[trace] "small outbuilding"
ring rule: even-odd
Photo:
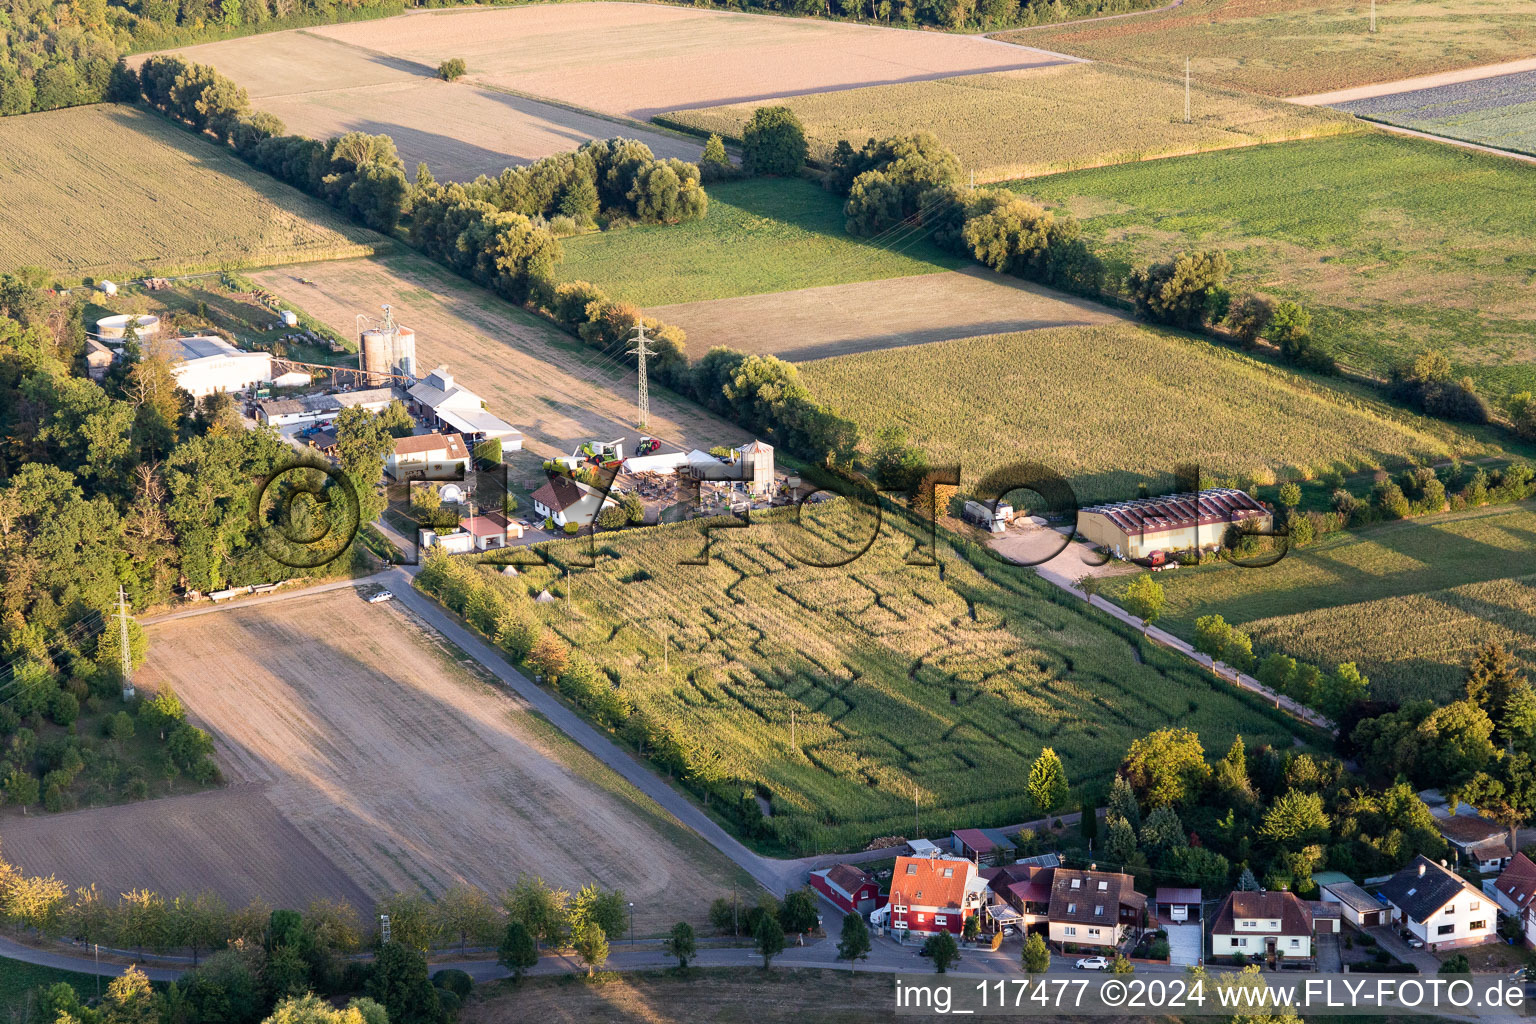
[[[838,864],[827,868],[811,871],[809,875],[809,885],[836,907],[845,913],[857,911],[863,914],[875,906],[879,896],[879,884],[872,876],[851,864]]]
[[[1155,912],[1160,920],[1172,923],[1181,923],[1200,920],[1202,913],[1202,890],[1198,888],[1160,887],[1155,890]]]

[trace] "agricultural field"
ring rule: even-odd
[[[540,460],[572,451],[577,441],[624,436],[631,432],[635,410],[634,374],[581,348],[559,330],[413,252],[372,260],[345,261],[265,271],[251,275],[258,284],[284,296],[342,335],[355,331],[355,313],[376,310],[378,302],[390,301],[398,321],[416,330],[418,362],[423,371],[444,363],[497,413],[524,433],[530,477],[536,487]],[[739,428],[659,389],[651,395],[651,434],[687,448],[742,443],[749,438]]]
[[[1022,46],[1010,49],[980,38],[807,19],[630,3],[563,3],[512,8],[422,12],[373,22],[335,25],[309,31],[367,51],[381,63],[433,69],[445,58],[460,57],[468,63],[464,81],[599,112],[645,120],[662,111],[869,85],[1060,63],[1061,58]],[[280,35],[253,42],[259,47],[279,46]]]
[[[764,178],[710,185],[707,217],[677,225],[638,226],[562,239],[565,256],[557,271],[563,281],[584,280],[599,286],[612,297],[645,306],[662,306],[936,272],[975,265],[971,260],[941,251],[919,230],[900,231],[879,240],[854,238],[845,233],[841,199],[803,179]]]
[[[353,225],[322,204],[248,166],[216,146],[142,110],[114,105],[100,105],[3,118],[0,130],[0,271],[38,265],[65,279],[111,275],[173,274],[231,266],[257,266],[366,255],[390,244],[377,234]]]
[[[500,1024],[508,1019],[535,1020],[547,1024],[589,1024],[619,1022],[638,1024],[801,1024],[808,1019],[823,1024],[863,1024],[871,1019],[870,1007],[891,1005],[894,983],[891,975],[840,970],[793,969],[777,966],[769,972],[757,968],[696,970],[683,978],[669,971],[615,973],[594,986],[569,977],[526,979],[514,988],[509,982],[480,993],[464,1007],[460,1019],[466,1024]]]
[[[1192,91],[1192,122],[1185,123],[1183,83],[1137,71],[1100,64],[1072,64],[1046,68],[885,85],[846,91],[795,96],[771,101],[790,107],[804,124],[814,159],[827,160],[839,139],[859,146],[866,140],[920,129],[931,131],[956,154],[978,183],[1357,130],[1357,122],[1339,114],[1204,86]],[[736,140],[760,102],[676,111],[657,117],[658,122]]]
[[[279,116],[290,131],[322,140],[354,130],[391,135],[408,170],[425,161],[439,180],[471,180],[482,173],[494,177],[505,168],[576,148],[589,139],[622,135],[642,140],[659,156],[697,160],[701,148],[698,142],[623,119],[609,118],[464,81],[443,82],[432,67],[389,58],[305,29],[199,45],[176,51],[185,59],[214,66],[249,90],[255,108]]]
[[[975,548],[959,551],[941,540],[936,555],[944,569],[907,564],[915,539],[889,522],[877,531],[869,516],[835,500],[805,514],[806,530],[782,512],[754,516],[749,530],[716,530],[706,566],[680,564],[701,552],[701,523],[685,523],[608,536],[589,567],[573,577],[574,615],[555,603],[528,607],[611,675],[637,711],[669,726],[692,762],[729,781],[721,791],[752,787],[771,804],[768,833],[794,853],[859,848],[876,836],[912,833],[915,791],[922,835],[942,835],[961,825],[1010,825],[1033,816],[1024,788],[1027,765],[1048,744],[1061,755],[1074,786],[1101,789],[1130,740],[1174,720],[1198,731],[1207,749],[1223,750],[1238,731],[1253,745],[1291,742],[1288,725],[1197,669],[1086,612],[1025,570],[1006,568]],[[588,559],[587,541],[559,541],[542,547],[556,565],[525,567],[516,578],[481,569],[485,583],[524,603],[545,587],[564,588],[559,562]]]
[[[934,342],[989,333],[1117,322],[1123,315],[1102,306],[975,266],[964,270],[655,307],[646,312],[687,331],[689,357],[699,358],[717,344],[797,361]]]
[[[369,605],[353,590],[342,590],[151,626],[152,654],[142,678],[147,689],[172,686],[194,716],[215,734],[219,760],[236,788],[259,787],[279,813],[370,896],[420,888],[433,895],[456,883],[470,883],[495,894],[528,871],[573,890],[589,882],[622,889],[634,903],[637,934],[663,932],[679,919],[699,920],[712,897],[728,892],[735,875],[730,863],[499,687],[465,669],[466,658],[404,612],[399,604]]]
[[[1259,571],[1216,566],[1160,574],[1169,602],[1158,624],[1188,638],[1199,615],[1216,613],[1252,632],[1256,652],[1276,650],[1328,667],[1345,660],[1356,661],[1372,682],[1372,693],[1387,699],[1450,698],[1463,683],[1465,667],[1477,645],[1491,639],[1502,640],[1528,672],[1536,669],[1536,576],[1510,574],[1530,565],[1536,546],[1536,506],[1529,504],[1481,508],[1424,519],[1403,521],[1333,537],[1290,554],[1275,566]],[[1121,580],[1104,588],[1112,599],[1126,581]]]
[[[1129,323],[1103,326],[1060,328],[953,341],[801,364],[801,377],[817,398],[858,422],[867,438],[890,426],[901,426],[936,464],[960,464],[967,484],[1012,461],[1035,460],[1069,478],[1081,502],[1134,497],[1141,482],[1159,491],[1179,463],[1197,462],[1206,476],[1248,482],[1398,461],[1484,453],[1485,445],[1463,431],[1319,384],[1205,341]]]
[[[1182,78],[1187,56],[1196,81],[1272,96],[1291,97],[1528,57],[1536,43],[1536,3],[1531,0],[1377,0],[1377,32],[1370,33],[1370,0],[1328,3],[1323,0],[1189,0],[1178,7],[1132,18],[1004,32],[996,38]]]
[[[1536,70],[1335,104],[1338,109],[1366,118],[1475,143],[1536,155]]]
[[[1503,158],[1377,131],[1056,175],[1017,184],[1018,191],[1074,211],[1117,276],[1137,263],[1168,257],[1181,249],[1215,247],[1226,250],[1234,267],[1232,287],[1301,302],[1311,312],[1314,336],[1345,363],[1383,375],[1392,364],[1431,346],[1446,350],[1458,370],[1494,397],[1536,386],[1536,309],[1529,300],[1536,255],[1526,241],[1536,230],[1536,206],[1528,201],[1529,168]]]

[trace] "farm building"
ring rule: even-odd
[[[283,373],[274,375],[271,381],[272,386],[278,388],[305,387],[312,383],[313,377],[308,372],[297,370],[290,370]]]
[[[396,439],[394,452],[387,457],[385,463],[386,470],[394,479],[399,480],[409,477],[435,480],[462,479],[469,467],[470,454],[462,435],[455,433],[443,434],[434,432]]]
[[[1212,548],[1221,545],[1228,527],[1234,525],[1266,529],[1272,526],[1273,520],[1271,511],[1244,491],[1231,488],[1215,488],[1192,493],[1135,499],[1131,501],[1093,506],[1078,511],[1077,528],[1079,536],[1121,558],[1142,558],[1154,551],[1173,551]]]
[[[987,901],[988,886],[971,860],[940,855],[917,857],[898,857],[893,870],[889,902],[871,915],[871,922],[878,925],[888,921],[890,932],[922,936],[947,931],[957,935],[962,933],[966,918],[982,913]]]
[[[1312,956],[1314,916],[1308,903],[1287,890],[1231,892],[1219,906],[1211,923],[1212,953],[1219,956],[1275,956],[1306,959]]]
[[[996,865],[1010,859],[1016,848],[998,829],[956,829],[952,834],[951,843],[954,854],[976,861],[980,865]]]
[[[595,488],[559,473],[550,473],[545,484],[534,493],[532,498],[536,514],[563,528],[569,522],[581,527],[589,526],[600,510],[618,503]]]
[[[1459,876],[1421,854],[1380,886],[1380,892],[1392,909],[1392,922],[1400,924],[1424,942],[1431,951],[1462,946],[1479,945],[1494,939],[1497,905]]]
[[[286,399],[265,400],[257,403],[257,420],[274,427],[278,427],[317,422],[331,419],[344,408],[358,406],[373,412],[380,412],[399,396],[393,388],[374,389],[303,396]]]
[[[1340,872],[1320,872],[1312,876],[1319,887],[1321,902],[1339,905],[1343,919],[1361,929],[1387,923],[1391,914],[1386,906],[1369,892]]]
[[[1201,920],[1203,891],[1198,888],[1158,887],[1154,895],[1155,913],[1160,920],[1175,923]]]
[[[688,452],[687,461],[689,474],[697,480],[727,481],[744,483],[748,492],[754,494],[763,494],[771,490],[774,478],[775,462],[773,447],[757,439],[731,450],[729,458],[720,458],[698,449]]]
[[[1507,841],[1508,829],[1473,812],[1473,814],[1456,814],[1436,819],[1436,825],[1441,834],[1462,858],[1469,858],[1482,871],[1492,873],[1502,871],[1512,857]]]
[[[879,896],[879,885],[875,878],[851,864],[839,864],[827,868],[811,871],[809,877],[809,885],[818,892],[837,908],[845,913],[857,911],[863,913],[875,904]]]
[[[174,339],[172,374],[181,388],[197,399],[216,392],[236,392],[243,391],[272,380],[272,356],[268,353],[243,351],[221,338],[212,335]]]
[[[484,551],[499,549],[507,546],[509,538],[520,538],[522,534],[522,526],[509,521],[505,516],[497,513],[485,513],[461,521],[460,527],[474,538],[473,545],[475,550]]]
[[[1048,916],[1050,940],[1054,943],[1116,947],[1127,932],[1141,926],[1146,906],[1146,897],[1135,890],[1133,877],[1122,873],[1056,868],[1053,872]]]
[[[1536,905],[1532,900],[1536,895],[1536,862],[1531,861],[1524,853],[1517,853],[1497,878],[1485,879],[1482,883],[1482,890],[1494,899],[1503,911],[1524,920],[1527,910]]]
[[[85,356],[88,376],[93,380],[99,381],[103,379],[115,358],[113,351],[95,338],[87,337],[85,348]]]
[[[487,411],[486,404],[477,394],[459,385],[446,367],[439,366],[426,377],[409,389],[409,397],[432,418],[437,429],[461,433],[469,447],[488,439],[500,439],[505,449],[521,450],[524,436],[514,427]]]
[[[338,437],[334,432],[321,430],[310,436],[307,440],[308,446],[328,456],[336,454],[338,443]]]

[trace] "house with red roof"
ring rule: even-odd
[[[838,864],[830,867],[811,871],[809,877],[809,885],[836,907],[845,913],[856,911],[863,913],[874,906],[879,896],[879,884],[873,876],[850,864]]]
[[[951,845],[955,854],[972,860],[983,866],[996,865],[1012,859],[1016,847],[997,829],[968,828],[955,830],[952,834]]]
[[[871,914],[872,923],[886,926],[895,935],[927,936],[946,931],[958,935],[963,932],[965,919],[982,913],[988,902],[988,884],[980,875],[976,864],[968,859],[942,855],[923,857],[898,857],[894,868],[888,904]]]
[[[1516,853],[1502,873],[1495,878],[1485,879],[1482,883],[1483,891],[1494,899],[1502,910],[1524,922],[1529,909],[1536,905],[1536,862],[1532,861],[1523,853]]]
[[[1211,925],[1212,954],[1219,956],[1277,957],[1309,960],[1313,956],[1314,916],[1312,906],[1291,892],[1280,890],[1265,891],[1236,891],[1229,894],[1218,907]]]

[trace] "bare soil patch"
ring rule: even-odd
[[[152,626],[152,656],[141,677],[146,689],[172,685],[197,720],[215,733],[220,764],[233,781],[263,783],[272,807],[370,895],[420,888],[432,894],[465,882],[496,893],[526,871],[572,889],[589,882],[620,888],[634,901],[637,933],[662,931],[678,919],[700,919],[712,897],[728,890],[733,872],[723,858],[529,712],[522,702],[458,664],[458,655],[395,603],[370,606],[354,591],[338,591]],[[239,873],[242,858],[230,859],[230,873]]]
[[[492,411],[524,432],[526,449],[542,457],[570,453],[576,441],[622,436],[633,430],[637,381],[633,371],[584,349],[551,325],[499,299],[415,254],[402,254],[386,261],[354,260],[264,272],[253,276],[262,285],[283,295],[343,335],[355,330],[354,314],[391,302],[397,319],[417,331],[418,363],[424,370],[445,362],[459,379],[488,402]],[[687,449],[739,442],[749,439],[740,429],[660,389],[652,389],[649,433]]]
[[[430,11],[367,23],[327,26],[310,32],[429,68],[450,57],[462,57],[468,65],[468,79],[605,112],[644,119],[664,111],[847,88],[1058,63],[1062,58],[1023,46],[1007,46],[982,38],[860,25],[656,5],[615,3],[565,3],[514,8]]]
[[[687,332],[689,357],[698,358],[718,344],[792,360],[806,360],[990,334],[1066,326],[1113,323],[1125,318],[1109,309],[1081,299],[1072,298],[980,268],[658,307],[647,311],[667,322],[677,324]]]
[[[266,785],[237,785],[224,789],[133,804],[9,820],[3,832],[4,855],[29,873],[52,875],[73,886],[97,885],[107,900],[139,887],[170,895],[211,890],[232,906],[243,906],[255,898],[277,906],[301,907],[318,898],[344,899],[363,913],[369,913],[375,895],[364,891],[272,805]]]

